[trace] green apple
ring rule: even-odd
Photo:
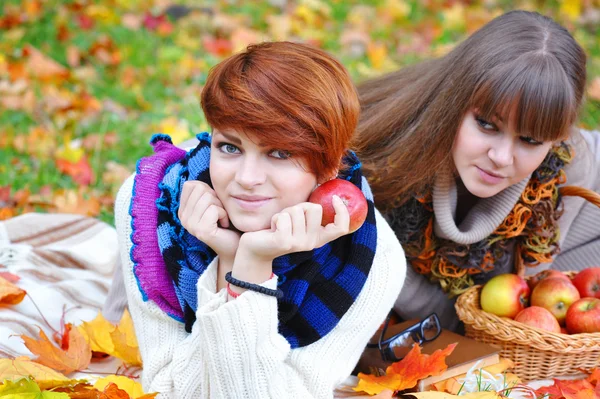
[[[487,282],[481,290],[480,299],[481,308],[485,311],[500,316],[513,318],[528,305],[530,290],[526,281],[518,275],[508,273],[495,276]]]

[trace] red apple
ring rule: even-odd
[[[515,274],[500,274],[490,279],[483,287],[480,294],[480,300],[481,308],[485,311],[497,315],[511,318],[515,317],[518,313],[526,307],[529,298],[530,290],[524,279]]]
[[[569,334],[568,330],[564,327],[561,327],[560,330],[561,333],[565,334]]]
[[[563,278],[569,280],[569,277],[561,271],[551,269],[547,269],[539,272],[527,280],[531,290],[533,290],[538,283],[543,279],[555,277],[559,278]]]
[[[314,203],[319,204],[323,207],[322,224],[324,226],[334,222],[335,212],[332,202],[333,195],[339,196],[345,204],[348,209],[350,216],[350,232],[354,232],[360,228],[366,219],[368,208],[367,202],[361,190],[356,186],[350,182],[342,179],[332,179],[317,187],[311,194],[308,201]]]
[[[572,304],[569,308],[566,315],[566,326],[569,333],[589,333],[600,332],[600,299],[586,297],[588,298],[582,298]]]
[[[522,310],[515,316],[514,320],[525,324],[555,333],[560,333],[561,328],[558,322],[552,313],[550,313],[547,309],[537,306],[531,306]]]
[[[566,313],[569,306],[580,298],[579,292],[572,283],[568,279],[560,278],[547,278],[540,281],[533,290],[531,296],[531,306],[540,306],[550,311],[556,318],[561,325],[564,324]]]
[[[572,282],[578,290],[582,298],[589,297],[600,298],[600,267],[591,267],[585,269],[581,271],[573,278]]]

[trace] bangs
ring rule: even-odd
[[[541,52],[525,54],[512,62],[498,66],[489,70],[479,79],[470,102],[472,108],[477,109],[480,116],[487,120],[491,120],[495,117],[500,118],[504,124],[508,124],[520,135],[530,137],[537,141],[554,141],[566,138],[570,128],[576,119],[577,111],[577,102],[569,80],[563,68],[556,59]]]

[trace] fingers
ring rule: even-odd
[[[221,209],[218,213],[218,219],[214,221],[215,224],[218,220],[224,228],[229,227],[229,222],[227,214],[220,200],[216,197],[216,193],[209,186],[202,182],[194,181],[184,183],[182,190],[181,197],[180,206],[178,210],[178,216],[183,226],[189,231],[194,230],[200,224],[204,214],[211,205]]]
[[[347,233],[349,229],[350,219],[349,211],[344,203],[340,197],[335,194],[332,199],[332,203],[335,211],[334,224],[341,231]]]
[[[350,216],[347,208],[343,201],[335,194],[332,199],[332,203],[335,211],[334,222],[329,224],[324,227],[324,231],[322,236],[323,244],[334,240],[340,237],[349,233]]]

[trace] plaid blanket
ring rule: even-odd
[[[0,271],[9,272],[21,278],[16,284],[29,293],[18,306],[0,307],[0,357],[32,356],[18,335],[25,334],[35,338],[39,336],[38,326],[50,337],[53,333],[42,317],[56,330],[60,330],[64,310],[64,321],[77,325],[84,321],[92,320],[101,309],[109,289],[118,254],[116,231],[110,226],[98,220],[78,215],[30,213],[0,222]]]

